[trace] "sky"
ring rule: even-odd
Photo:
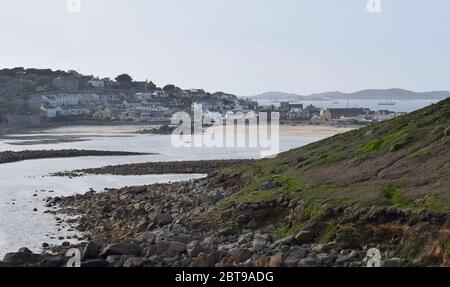
[[[417,91],[450,90],[450,0],[381,0],[381,13],[369,13],[366,6],[368,0],[134,0],[81,0],[81,13],[70,13],[66,8],[67,0],[0,0],[0,68],[28,67],[76,70],[84,74],[113,78],[122,73],[127,73],[137,80],[150,80],[160,86],[171,83],[184,88],[202,88],[211,92],[224,91],[246,97],[268,91],[285,91],[304,95],[317,92],[334,91],[350,92],[368,88],[403,88]]]

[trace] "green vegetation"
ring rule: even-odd
[[[397,205],[402,207],[406,207],[411,206],[412,200],[405,197],[403,189],[399,188],[387,187],[385,187],[380,194],[382,198],[386,199],[389,204],[392,205]]]
[[[450,141],[448,136],[450,123],[450,98],[436,104],[404,116],[339,135],[296,149],[281,154],[274,158],[255,161],[243,166],[230,168],[221,171],[221,176],[233,178],[239,184],[236,192],[224,200],[211,214],[229,212],[236,215],[240,212],[234,208],[242,202],[255,203],[264,203],[279,199],[292,204],[258,210],[253,216],[258,219],[258,226],[265,226],[278,237],[293,235],[303,230],[313,230],[316,237],[316,242],[326,242],[336,240],[346,246],[366,246],[370,243],[391,242],[401,245],[401,254],[408,258],[420,257],[423,262],[436,263],[435,258],[426,251],[428,246],[440,238],[439,227],[419,220],[424,211],[436,214],[450,213]],[[391,208],[395,210],[410,210],[412,226],[395,225],[397,215],[401,223],[402,213],[390,213]],[[450,254],[450,244],[447,237],[445,244],[446,254]],[[264,184],[268,182],[274,183],[275,188],[265,189]],[[389,224],[377,225],[378,220]],[[378,214],[376,210],[384,210]]]

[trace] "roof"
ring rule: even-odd
[[[341,117],[355,117],[361,115],[365,115],[366,113],[364,109],[362,108],[328,108],[330,109],[326,109],[331,113],[331,118],[333,119],[337,119]]]

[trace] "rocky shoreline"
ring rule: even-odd
[[[37,150],[11,151],[6,151],[0,152],[0,164],[4,163],[8,163],[26,160],[36,159],[59,158],[77,157],[92,156],[122,156],[143,155],[148,153],[125,152],[123,151],[108,151],[88,150],[66,149],[61,150]]]
[[[169,135],[173,133],[173,132],[176,128],[176,126],[170,126],[166,124],[157,128],[147,129],[143,129],[136,132],[136,134],[146,134],[163,135]]]
[[[119,165],[107,166],[98,168],[82,169],[78,170],[53,173],[52,176],[56,176],[79,177],[87,174],[104,175],[102,174],[119,175],[138,175],[161,174],[210,174],[219,169],[240,165],[250,162],[250,160],[206,160],[204,161],[185,161],[163,162],[155,162],[139,163]]]
[[[72,248],[76,248],[81,252],[81,267],[229,267],[233,266],[250,267],[361,267],[367,265],[367,245],[361,248],[353,247],[338,240],[330,240],[326,242],[316,242],[314,230],[303,230],[293,235],[282,237],[275,235],[270,224],[257,225],[252,218],[252,214],[265,210],[271,214],[277,210],[293,211],[301,208],[302,202],[278,199],[258,204],[241,203],[235,207],[235,214],[211,212],[221,205],[222,200],[237,191],[228,181],[225,185],[218,179],[208,179],[170,184],[159,184],[110,190],[100,193],[92,191],[80,196],[47,198],[47,208],[59,207],[58,213],[79,216],[75,222],[78,230],[85,234],[83,238],[86,242],[75,245],[65,242],[60,246],[48,247],[43,254],[33,254],[30,250],[23,248],[17,252],[7,254],[0,266],[27,266],[56,267],[65,266],[67,261],[66,252]],[[373,246],[382,249],[382,266],[406,266],[410,263],[397,256],[398,247],[388,243]]]

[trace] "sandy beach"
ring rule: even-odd
[[[308,137],[320,138],[321,139],[333,136],[342,133],[350,131],[359,128],[357,127],[346,127],[315,125],[280,125],[280,136]]]
[[[81,125],[77,126],[68,126],[49,129],[43,131],[43,133],[50,134],[97,134],[95,135],[119,133],[120,134],[133,134],[144,129],[150,129],[161,126],[159,125],[122,125],[100,126],[90,126]],[[321,139],[336,135],[337,134],[346,132],[358,128],[353,126],[351,127],[327,126],[323,125],[304,125],[280,124],[280,136],[300,137],[317,138]],[[211,127],[206,130],[216,129],[218,127]]]

